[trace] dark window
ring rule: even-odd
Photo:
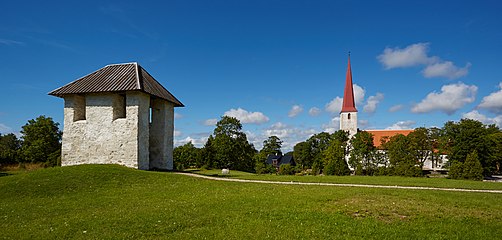
[[[79,95],[75,95],[75,96],[73,100],[73,121],[85,120],[86,118],[86,103],[85,96]]]
[[[348,118],[350,121],[351,117],[351,114],[349,112],[348,114]]]
[[[114,98],[113,103],[113,120],[120,118],[125,118],[126,116],[126,95],[124,94],[120,94]]]

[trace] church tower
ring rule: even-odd
[[[357,132],[358,128],[357,127],[357,110],[355,106],[353,86],[352,79],[351,67],[350,62],[350,55],[349,53],[348,64],[344,93],[342,108],[340,114],[340,129],[349,132],[349,138],[353,137]]]

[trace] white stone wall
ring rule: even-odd
[[[89,94],[85,96],[86,107],[85,111],[86,113],[85,120],[73,121],[74,117],[74,105],[76,96],[65,96],[64,125],[62,145],[62,166],[84,164],[119,164],[134,168],[145,169],[149,169],[148,132],[148,117],[149,95],[139,92],[131,92],[126,95],[126,118],[121,118],[113,119],[113,103],[116,102],[119,95],[111,94]]]
[[[150,126],[150,169],[157,169],[172,170],[173,166],[173,157],[172,159],[173,146],[174,116],[174,105],[166,100],[158,99],[151,99],[152,115],[152,122]]]
[[[340,129],[349,132],[349,138],[352,138],[357,132],[357,112],[342,112],[344,113],[340,113]],[[350,120],[349,117],[349,113],[350,115]]]

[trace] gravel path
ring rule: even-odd
[[[502,195],[502,190],[493,190],[471,189],[447,188],[424,187],[404,186],[371,185],[363,184],[352,184],[330,183],[323,183],[301,182],[283,182],[275,181],[255,180],[237,179],[221,177],[214,177],[196,174],[190,173],[176,173],[178,174],[195,177],[211,180],[222,181],[234,182],[255,183],[269,184],[286,185],[301,185],[324,186],[351,187],[377,188],[394,189],[402,189],[425,190],[447,191],[460,192],[469,192],[492,193],[501,193]]]

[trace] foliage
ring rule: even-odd
[[[281,164],[279,168],[278,174],[279,173],[281,175],[291,175],[295,173],[295,169],[292,165],[288,164]]]
[[[494,167],[495,173],[501,174],[502,172],[502,132],[498,132],[488,135],[488,136],[491,152],[491,157]]]
[[[184,145],[174,148],[173,153],[174,164],[176,169],[179,170],[183,170],[186,168],[191,168],[202,167],[199,165],[200,161],[198,161],[199,156],[199,152],[200,150],[195,147],[192,143],[191,141]]]
[[[62,132],[58,129],[59,123],[54,122],[51,117],[46,117],[42,115],[35,119],[29,120],[27,124],[23,126],[21,131],[23,140],[21,148],[21,156],[24,161],[33,163],[36,162],[43,162],[50,166],[56,166],[60,160],[61,142]]]
[[[303,169],[307,168],[312,167],[312,159],[311,148],[309,142],[300,142],[295,145],[293,150],[294,150],[293,156],[298,166],[299,166]]]
[[[276,136],[270,136],[268,139],[263,142],[263,147],[261,151],[259,152],[263,152],[266,156],[271,155],[282,155],[281,148],[283,141],[282,141]]]
[[[443,128],[445,137],[448,139],[448,156],[450,161],[464,162],[469,154],[475,151],[478,153],[478,157],[480,162],[483,167],[485,175],[489,175],[495,168],[496,162],[493,161],[493,152],[495,149],[490,147],[490,139],[489,135],[497,133],[501,131],[493,125],[489,125],[487,126],[476,120],[468,119],[463,119],[459,122],[454,122],[450,121],[446,123]]]
[[[483,178],[483,169],[480,162],[478,158],[478,155],[476,151],[471,152],[473,153],[468,154],[463,167],[463,178],[471,180],[482,180]]]
[[[463,162],[455,161],[453,161],[450,166],[448,173],[448,177],[454,179],[463,179]]]
[[[18,161],[19,160],[18,156],[18,152],[20,148],[21,144],[21,142],[14,134],[10,133],[5,135],[0,134],[0,165],[7,163],[14,163]]]
[[[345,160],[345,151],[346,145],[335,138],[324,152],[323,150],[323,160],[324,166],[323,173],[326,175],[335,175],[339,176],[346,175],[350,174],[350,170]]]
[[[343,143],[348,142],[348,133],[344,131],[340,130],[332,134],[326,132],[322,132],[314,135],[304,142],[301,142],[295,145],[293,154],[295,159],[296,163],[304,169],[312,168],[315,172],[319,172],[323,167],[323,156],[322,152],[327,149],[331,142],[335,139]]]
[[[223,116],[220,121],[217,122],[214,132],[214,138],[211,142],[211,148],[214,152],[214,156],[212,166],[218,168],[229,168],[237,170],[250,171],[254,171],[254,164],[253,157],[256,151],[253,145],[248,142],[246,134],[242,130],[242,126],[239,120],[233,117]]]
[[[373,175],[377,168],[379,163],[378,158],[376,158],[376,149],[373,143],[373,135],[365,131],[360,131],[354,135],[354,136],[351,140],[351,146],[349,163],[354,169],[356,175]]]
[[[419,166],[422,167],[425,161],[430,158],[434,150],[433,144],[434,140],[432,137],[432,132],[428,128],[421,127],[414,129],[407,137],[410,141],[411,146],[416,162],[420,164]]]
[[[492,239],[502,235],[501,222],[497,220],[502,218],[502,194],[392,189],[230,183],[222,181],[211,181],[170,173],[142,171],[111,165],[86,165],[70,167],[46,169],[0,177],[0,225],[2,229],[2,238],[9,239],[163,239],[197,239],[201,238],[222,239],[263,239],[268,238],[307,239]],[[371,182],[388,181],[390,185],[402,183],[412,184],[428,182],[478,186],[500,186],[500,184],[472,181],[455,181],[448,179],[409,178],[395,177],[348,177],[328,176],[322,177],[304,176],[248,175],[257,177],[293,181],[300,179],[316,179],[313,181],[352,182]]]
[[[422,172],[421,167],[417,166],[417,162],[413,145],[411,141],[408,137],[401,134],[397,134],[399,135],[392,136],[388,142],[386,142],[384,146],[387,150],[387,154],[391,170],[394,175],[407,176],[421,176]]]

